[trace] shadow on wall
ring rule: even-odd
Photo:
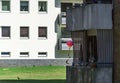
[[[58,79],[59,80],[54,79],[56,80],[31,80],[27,79],[29,80],[26,79],[24,80],[0,80],[0,83],[66,83],[66,80],[60,80]]]

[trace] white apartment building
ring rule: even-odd
[[[60,13],[60,7],[56,7],[55,0],[0,0],[0,59],[55,59],[55,47],[57,40],[57,34],[55,31],[55,22],[59,13]]]

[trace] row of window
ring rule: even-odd
[[[5,12],[9,12],[11,8],[10,0],[1,0],[0,4],[1,2],[0,6],[1,4],[1,11]],[[29,12],[29,1],[27,0],[20,0],[20,11],[23,12]],[[38,12],[47,12],[47,1],[38,1]]]
[[[1,26],[0,31],[1,34],[0,35],[1,38],[10,38],[11,37],[10,32],[11,34],[11,27],[9,26]],[[23,26],[21,27],[20,28],[20,37],[23,38],[29,38],[29,27],[27,26]],[[46,40],[47,36],[47,27],[38,27],[38,37],[43,38],[45,38]]]
[[[20,52],[19,56],[20,54],[20,57],[29,57],[29,52]],[[9,52],[1,52],[1,56],[6,57],[10,57],[11,55],[11,53]],[[47,57],[47,52],[38,52],[38,57]]]

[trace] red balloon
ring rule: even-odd
[[[73,42],[71,41],[67,41],[66,43],[69,48],[73,46]]]

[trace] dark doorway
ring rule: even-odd
[[[87,53],[87,62],[92,62],[90,61],[96,62],[97,60],[97,41],[96,36],[88,36],[87,41],[87,46],[88,46],[87,50],[88,48]]]

